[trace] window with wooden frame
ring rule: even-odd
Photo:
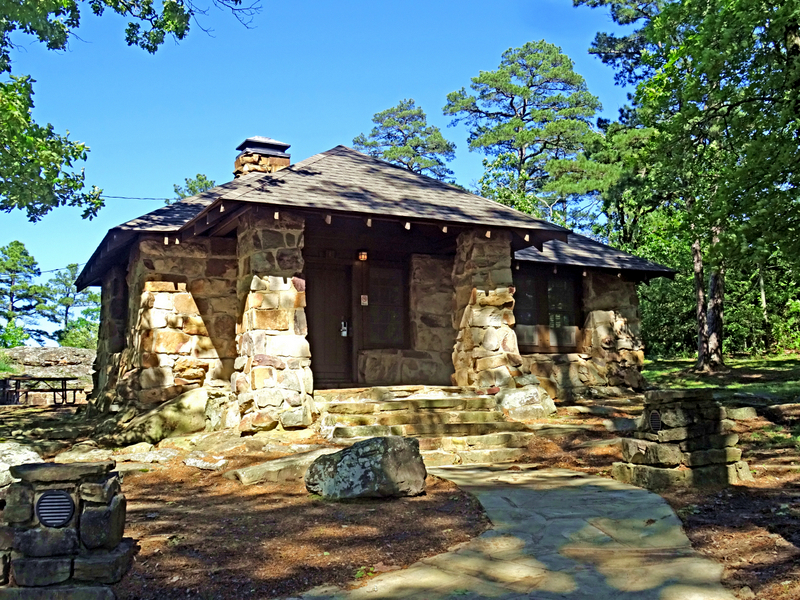
[[[519,347],[522,353],[556,353],[580,351],[582,315],[581,310],[581,294],[582,284],[580,272],[567,269],[554,272],[552,268],[546,268],[520,264],[518,269],[514,271],[516,332]]]
[[[407,307],[406,270],[401,267],[380,266],[370,265],[367,274],[367,292],[369,305],[365,307],[364,332],[365,347],[373,349],[386,348],[405,348],[407,344]]]

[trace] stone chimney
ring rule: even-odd
[[[233,172],[236,177],[251,172],[271,173],[290,166],[290,155],[285,152],[291,145],[270,138],[259,136],[255,136],[247,139],[236,148],[241,152],[236,158]]]

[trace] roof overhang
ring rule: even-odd
[[[552,240],[568,243],[569,230],[547,223],[547,227],[537,227],[533,221],[530,228],[524,228],[517,224],[505,227],[494,224],[485,224],[453,220],[392,216],[370,213],[308,207],[296,207],[278,203],[246,201],[232,199],[218,198],[180,228],[177,234],[183,241],[199,235],[210,236],[221,236],[226,235],[236,228],[239,218],[254,207],[265,207],[272,211],[275,219],[279,219],[281,211],[288,211],[319,215],[323,219],[330,221],[334,218],[358,218],[371,221],[384,221],[401,223],[408,228],[416,224],[433,225],[448,229],[472,229],[485,230],[487,237],[491,237],[491,231],[510,231],[513,235],[512,247],[514,251],[533,246],[542,251],[545,242]]]

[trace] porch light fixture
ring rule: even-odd
[[[368,257],[368,253],[367,250],[359,250],[358,253],[358,260],[361,261],[367,261]]]

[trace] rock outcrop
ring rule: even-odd
[[[366,439],[356,443],[351,447],[335,453],[321,456],[312,463],[305,475],[306,488],[312,493],[320,495],[324,498],[335,500],[364,497],[388,497],[417,496],[425,491],[426,470],[419,449],[418,439],[393,436]]]

